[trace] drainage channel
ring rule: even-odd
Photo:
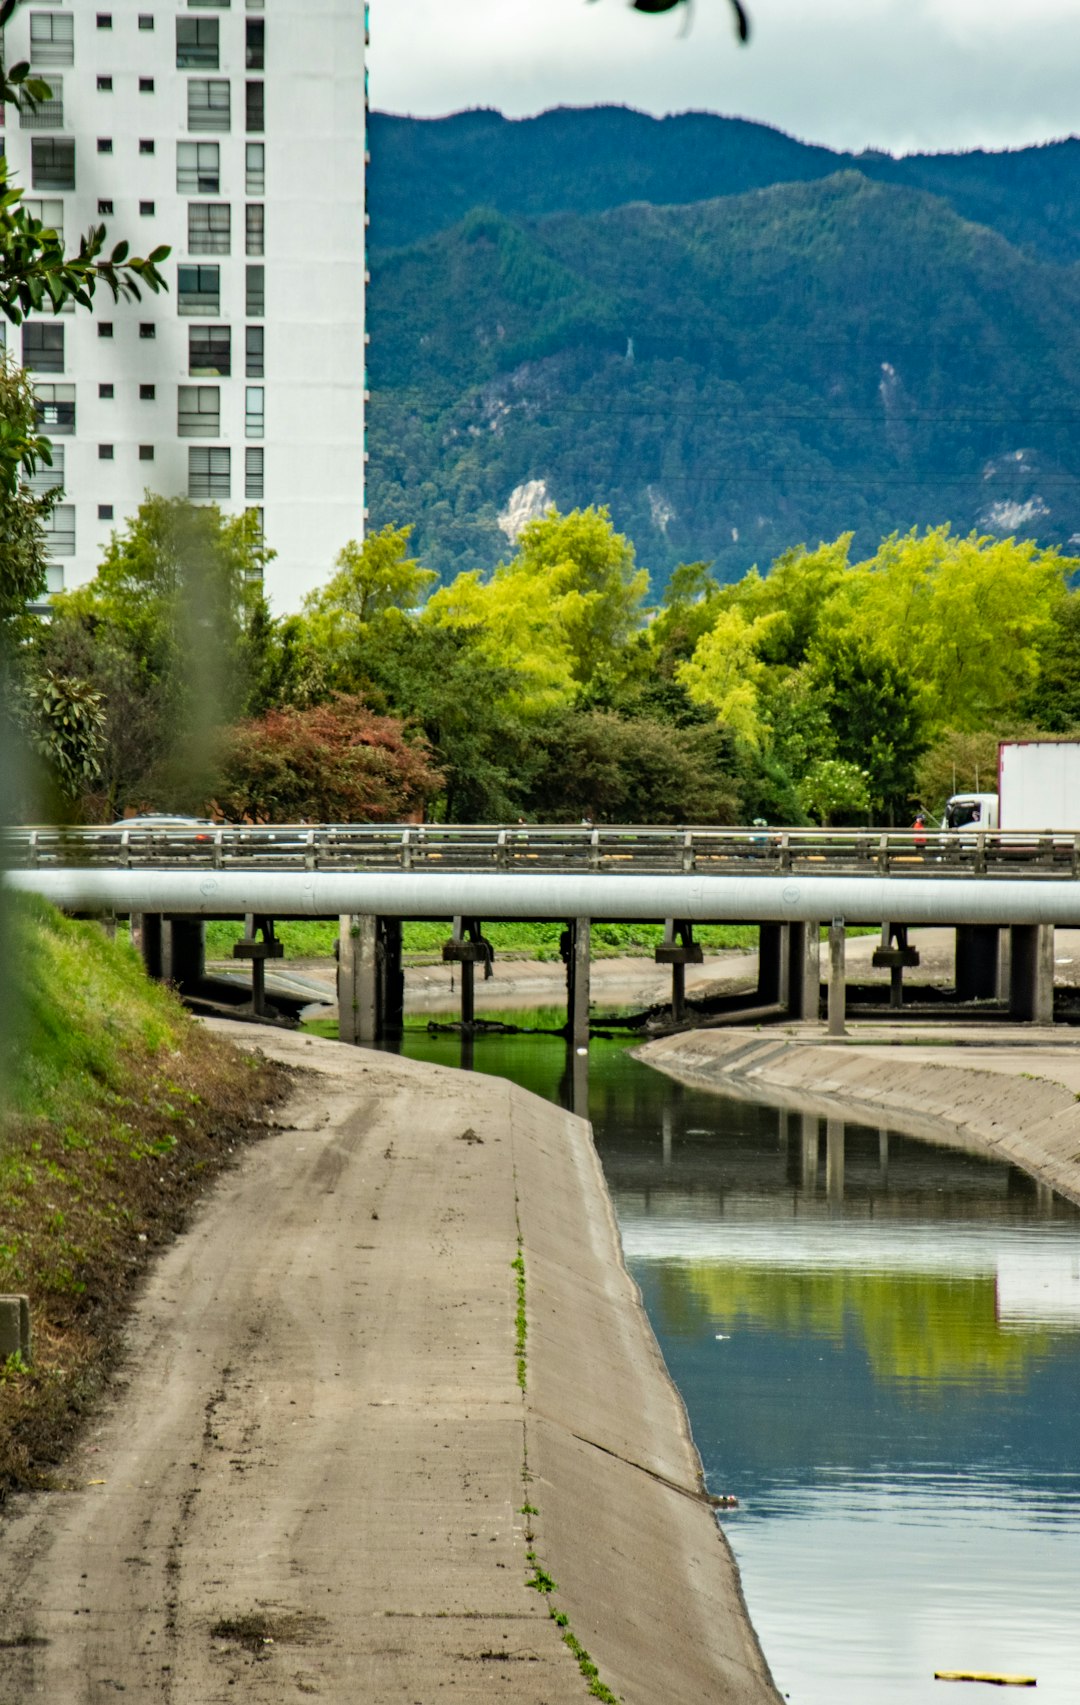
[[[746,1104],[677,1084],[635,1061],[618,1041],[594,1041],[584,1063],[553,1036],[487,1034],[471,1039],[466,1062],[590,1114],[631,1269],[688,1412],[711,1492],[739,1499],[722,1518],[742,1572],[749,1609],[781,1692],[800,1705],[917,1705],[951,1695],[936,1671],[1035,1677],[1043,1703],[1075,1701],[1080,1646],[1074,1599],[1080,1560],[1080,1212],[1011,1167],[885,1131]],[[401,1049],[412,1058],[461,1065],[462,1038],[419,1028],[407,1030]],[[514,1011],[515,1024],[545,1029],[555,1013]]]

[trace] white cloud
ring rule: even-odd
[[[819,0],[747,0],[754,27],[750,47],[740,48],[734,38],[728,0],[697,0],[690,32],[683,35],[679,15],[643,16],[613,0],[371,0],[371,87],[373,104],[382,110],[434,114],[487,105],[517,116],[557,105],[626,104],[659,113],[697,108],[760,119],[806,139],[854,149],[873,145],[895,151],[1023,144],[1069,134],[1076,125],[1076,66],[1080,61],[1080,10],[1072,0]]]

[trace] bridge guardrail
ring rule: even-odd
[[[918,877],[1080,879],[1080,835],[1020,832],[782,829],[626,826],[297,824],[73,829],[47,827],[7,830],[0,837],[0,863],[11,869],[47,867],[352,871],[585,872],[723,875],[832,874]]]

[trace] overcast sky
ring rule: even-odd
[[[745,0],[754,25],[751,44],[742,49],[734,38],[728,0],[695,0],[691,30],[681,35],[683,7],[659,18],[640,14],[615,0],[371,0],[371,100],[378,110],[429,116],[484,105],[512,115],[531,114],[555,105],[625,104],[659,114],[696,108],[763,120],[803,139],[856,150],[872,145],[894,152],[1022,145],[1080,132],[1080,0]]]

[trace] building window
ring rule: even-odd
[[[246,193],[250,195],[262,195],[265,191],[265,144],[248,142],[246,146]]]
[[[114,460],[114,448],[113,444],[105,444],[103,443],[98,445],[98,458],[102,460]]]
[[[264,327],[260,325],[246,327],[246,377],[264,377]]]
[[[151,340],[156,338],[156,325],[152,322],[140,322],[139,327],[139,337],[143,340]]]
[[[36,418],[38,427],[50,436],[59,434],[70,435],[74,433],[76,422],[76,393],[74,384],[40,384],[35,386],[36,400]]]
[[[29,215],[37,221],[41,228],[42,234],[52,231],[60,246],[64,247],[64,202],[60,199],[48,199],[24,198],[23,205]]]
[[[96,80],[97,88],[99,92],[112,92],[113,88],[113,79],[111,75],[99,75]]]
[[[262,498],[264,494],[264,450],[260,448],[246,448],[245,453],[245,498]]]
[[[153,217],[155,214],[155,202],[144,200],[139,202],[139,212],[140,216]]]
[[[178,69],[210,69],[215,70],[219,68],[219,24],[217,19],[194,19],[187,17],[178,17],[176,21],[176,64]]]
[[[98,519],[104,521],[111,521],[114,517],[114,506],[111,504],[99,504],[97,510]]]
[[[111,30],[113,26],[113,19],[111,13],[98,13],[96,19],[96,28],[103,29]]]
[[[247,204],[245,211],[245,231],[246,251],[247,255],[263,255],[265,245],[265,212],[263,204]]]
[[[46,551],[52,556],[69,556],[75,554],[75,506],[70,504],[58,504],[52,511],[50,516],[45,520],[43,528]]]
[[[97,152],[100,154],[113,154],[113,142],[112,138],[99,137],[97,140]]]
[[[148,138],[142,138],[139,142],[139,155],[151,155],[155,154],[156,146],[154,139]]]
[[[138,28],[142,31],[153,31],[155,27],[155,21],[153,15],[149,14],[139,14],[138,19]]]
[[[112,216],[114,209],[114,202],[110,199],[99,199],[97,203],[97,209],[99,216]]]
[[[231,0],[188,0],[188,5],[190,9],[230,9],[231,5]]]
[[[250,70],[263,70],[265,66],[265,21],[248,19],[246,23],[246,68]]]
[[[62,130],[64,126],[63,77],[55,73],[49,73],[47,79],[51,97],[39,102],[34,107],[26,106],[20,110],[20,128],[24,130]]]
[[[265,434],[265,394],[263,386],[247,386],[245,390],[245,436],[249,438],[262,438]]]
[[[147,76],[140,76],[138,82],[138,88],[140,93],[154,93],[155,89],[155,78]]]
[[[198,132],[230,130],[230,85],[227,79],[190,78],[188,82],[188,129]]]
[[[220,144],[213,142],[180,142],[177,146],[177,191],[181,194],[220,194]]]
[[[178,418],[177,431],[179,437],[208,437],[215,438],[220,436],[220,388],[216,386],[181,386],[178,391]]]
[[[24,322],[22,339],[23,353],[22,365],[27,369],[37,372],[64,372],[64,326],[38,320],[37,322]]]
[[[189,372],[192,377],[228,377],[231,373],[231,331],[230,326],[194,326],[189,329]]]
[[[156,394],[156,385],[143,383],[139,387],[139,396],[140,400],[155,400]]]
[[[26,487],[34,496],[42,496],[53,490],[64,487],[65,479],[65,447],[61,444],[53,444],[51,448],[51,466],[40,462],[31,474],[25,478]]]
[[[246,314],[250,317],[265,317],[265,268],[262,264],[246,266]]]
[[[106,400],[114,399],[115,389],[113,382],[104,382],[99,384],[98,389],[98,393],[99,399]]]
[[[31,144],[31,180],[33,189],[75,190],[75,141],[69,138],[33,137]]]
[[[226,255],[230,252],[231,230],[231,209],[228,203],[193,203],[188,205],[188,250],[193,254],[219,254]]]
[[[34,67],[45,66],[69,66],[74,64],[74,18],[60,13],[38,12],[30,15],[30,60]]]
[[[193,447],[189,448],[188,496],[193,499],[228,499],[231,491],[231,457],[229,448],[215,447]]]
[[[265,130],[265,84],[261,81],[248,81],[245,88],[246,131],[259,133]]]
[[[112,322],[97,322],[97,334],[99,338],[106,338],[111,339],[114,335],[114,326]]]
[[[153,461],[155,456],[154,446],[149,444],[141,444],[139,447],[139,461]]]
[[[177,302],[178,314],[182,316],[201,315],[214,316],[220,313],[220,267],[215,265],[179,265],[178,270],[178,287]]]

